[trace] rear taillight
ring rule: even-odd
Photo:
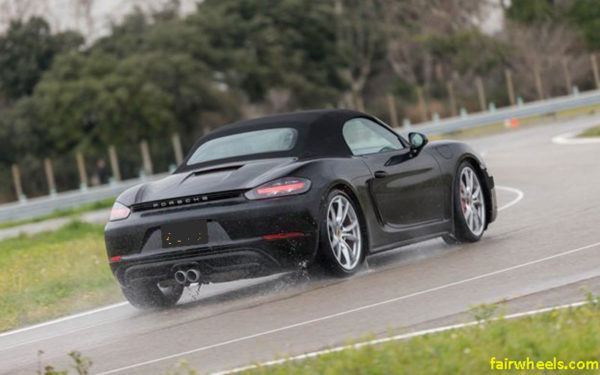
[[[286,177],[269,182],[249,191],[244,195],[251,200],[272,198],[300,194],[307,192],[310,188],[311,184],[310,180],[302,178],[292,177]]]
[[[130,215],[131,211],[130,208],[118,202],[115,202],[111,210],[110,217],[109,221],[114,221],[126,219]]]

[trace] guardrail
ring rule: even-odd
[[[588,106],[600,104],[600,90],[595,90],[582,93],[493,110],[494,111],[483,112],[412,125],[408,127],[397,128],[398,131],[403,133],[413,129],[429,135],[449,133],[503,122],[513,118],[525,118],[534,116],[547,115],[561,111]],[[94,187],[84,191],[73,191],[56,194],[52,197],[42,197],[31,199],[25,202],[17,202],[0,205],[0,222],[12,220],[20,220],[45,215],[59,209],[65,209],[75,207],[116,196],[128,188],[143,182],[139,179],[132,179],[109,186]],[[148,180],[163,178],[166,174],[159,174],[146,178]]]
[[[443,134],[499,123],[515,118],[524,118],[543,115],[547,115],[566,110],[600,104],[600,89],[583,93],[549,99],[498,109],[491,111],[472,114],[423,123],[417,124],[413,126],[397,128],[401,132],[405,132],[413,128],[428,135]]]
[[[137,178],[123,181],[112,185],[104,185],[96,187],[91,187],[83,191],[78,190],[59,193],[53,196],[40,197],[31,199],[24,202],[15,202],[0,205],[0,222],[22,220],[41,216],[49,214],[57,210],[72,208],[118,196],[121,193],[127,189],[143,182],[141,179]],[[150,181],[164,177],[168,174],[158,174],[146,178],[145,181]]]

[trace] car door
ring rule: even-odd
[[[354,155],[362,158],[369,168],[373,176],[369,184],[369,191],[375,203],[381,220],[386,225],[402,229],[422,224],[433,223],[443,220],[445,195],[438,163],[427,148],[423,149],[418,155],[411,154],[409,146],[402,141],[398,135],[387,128],[367,118],[355,118],[345,123],[343,130],[344,138]]]

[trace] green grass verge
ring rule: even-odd
[[[57,210],[49,214],[29,219],[18,221],[9,221],[0,223],[0,229],[4,229],[26,224],[35,223],[51,219],[76,216],[85,213],[112,207],[112,206],[116,198],[109,198],[107,199],[87,204],[73,208]]]
[[[588,361],[600,361],[600,306],[597,299],[590,304],[579,308],[560,310],[514,320],[487,320],[480,325],[423,336],[404,341],[397,341],[329,354],[306,360],[289,362],[276,366],[259,368],[244,373],[249,374],[281,375],[296,374],[445,374],[452,375],[456,374],[525,373],[598,374],[598,370],[579,371],[559,370],[505,371],[491,368],[491,357],[501,362],[506,358],[510,360],[524,361],[528,358],[537,365],[537,361]],[[196,374],[184,363],[172,368],[169,374]]]
[[[595,127],[591,128],[590,128],[577,136],[579,137],[600,137],[600,126]]]
[[[4,331],[104,305],[122,299],[119,289],[111,274],[106,257],[103,233],[103,227],[79,222],[73,222],[55,232],[41,234],[30,237],[23,236],[8,240],[0,241],[0,331]]]

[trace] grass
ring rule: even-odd
[[[590,299],[590,304],[579,308],[559,310],[514,320],[488,320],[489,309],[478,315],[483,324],[419,337],[404,341],[396,341],[333,353],[306,360],[287,362],[281,365],[258,368],[243,373],[254,375],[323,374],[327,375],[348,374],[475,374],[503,373],[516,374],[530,373],[597,374],[599,370],[577,371],[556,370],[508,371],[491,368],[491,357],[499,361],[507,360],[526,361],[528,357],[537,367],[537,361],[587,361],[597,361],[590,366],[597,365],[600,360],[600,308],[599,299]],[[196,374],[195,370],[183,363],[171,369],[167,374]]]
[[[4,229],[26,224],[35,223],[51,219],[66,217],[71,217],[83,214],[89,212],[112,207],[112,206],[116,198],[107,198],[107,199],[87,204],[73,208],[57,210],[49,214],[29,219],[17,221],[0,222],[0,229]]]
[[[53,233],[44,233],[30,237],[23,236],[8,240],[0,241],[0,332],[40,322],[114,302],[122,299],[119,289],[111,274],[106,257],[102,227],[75,221]]]
[[[580,137],[600,137],[600,126],[596,126],[598,127],[593,127],[586,130],[582,133],[577,136]]]
[[[497,307],[493,305],[482,305],[472,310],[472,316],[479,324],[413,338],[408,340],[400,340],[327,354],[303,360],[290,361],[274,366],[254,368],[240,373],[251,375],[281,375],[298,374],[333,375],[360,374],[364,375],[415,374],[451,375],[462,374],[598,374],[600,366],[600,298],[589,295],[587,304],[577,308],[561,309],[511,320],[491,319]],[[76,351],[68,354],[74,362],[73,367],[78,374],[88,374],[93,361]],[[196,375],[200,373],[183,360],[163,374],[170,375]],[[67,374],[48,365],[44,374],[48,375]],[[561,361],[563,366],[568,366],[572,362],[585,368],[576,370],[560,369]],[[507,361],[516,361],[525,369],[507,369]],[[539,369],[540,364],[547,368]]]

